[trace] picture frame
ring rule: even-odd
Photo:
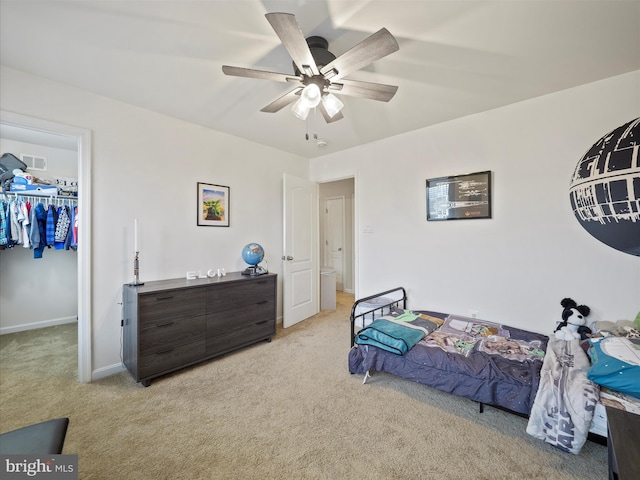
[[[230,187],[220,185],[198,182],[197,185],[197,226],[207,226],[228,227],[230,224]]]
[[[483,171],[466,174],[446,176],[426,180],[426,213],[427,221],[436,221],[491,218],[492,214],[491,203],[492,199],[491,178],[491,171]]]

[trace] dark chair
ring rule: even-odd
[[[69,418],[57,418],[4,433],[0,435],[0,454],[61,454],[63,447],[69,422]]]

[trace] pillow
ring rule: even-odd
[[[627,327],[635,327],[634,322],[629,320],[607,321],[600,320],[602,321],[596,321],[594,325],[594,331],[602,334],[602,336],[608,336],[602,332],[605,332],[615,336],[628,336]]]
[[[467,335],[475,338],[486,337],[493,335],[498,335],[506,338],[510,338],[510,334],[509,331],[499,324],[478,319],[453,315],[449,315],[446,319],[442,327],[442,331],[455,334]]]
[[[607,337],[603,338],[594,338],[590,340],[591,346],[589,353],[592,364],[587,373],[588,379],[598,384],[640,399],[640,342],[624,337]]]
[[[382,318],[393,321],[400,324],[404,324],[407,326],[420,329],[427,335],[438,329],[443,322],[439,319],[419,312],[415,312],[394,307],[390,313]]]

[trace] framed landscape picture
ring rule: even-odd
[[[482,218],[491,218],[491,171],[484,171],[469,174],[441,177],[426,180],[426,203],[427,221],[433,221]]]
[[[229,213],[230,187],[224,186],[197,182],[197,226],[216,226],[229,227]]]

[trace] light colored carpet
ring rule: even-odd
[[[138,480],[259,479],[607,479],[607,448],[588,441],[579,456],[564,453],[526,434],[526,419],[489,407],[480,415],[476,403],[385,374],[376,374],[363,386],[361,377],[348,374],[349,327],[348,315],[354,297],[340,294],[336,312],[325,312],[286,330],[279,329],[271,344],[263,342],[235,353],[156,380],[148,389],[134,383],[127,372],[88,384],[77,384],[77,349],[75,324],[0,336],[0,431],[5,431],[54,417],[68,416],[71,420],[63,453],[78,453],[80,479]]]

